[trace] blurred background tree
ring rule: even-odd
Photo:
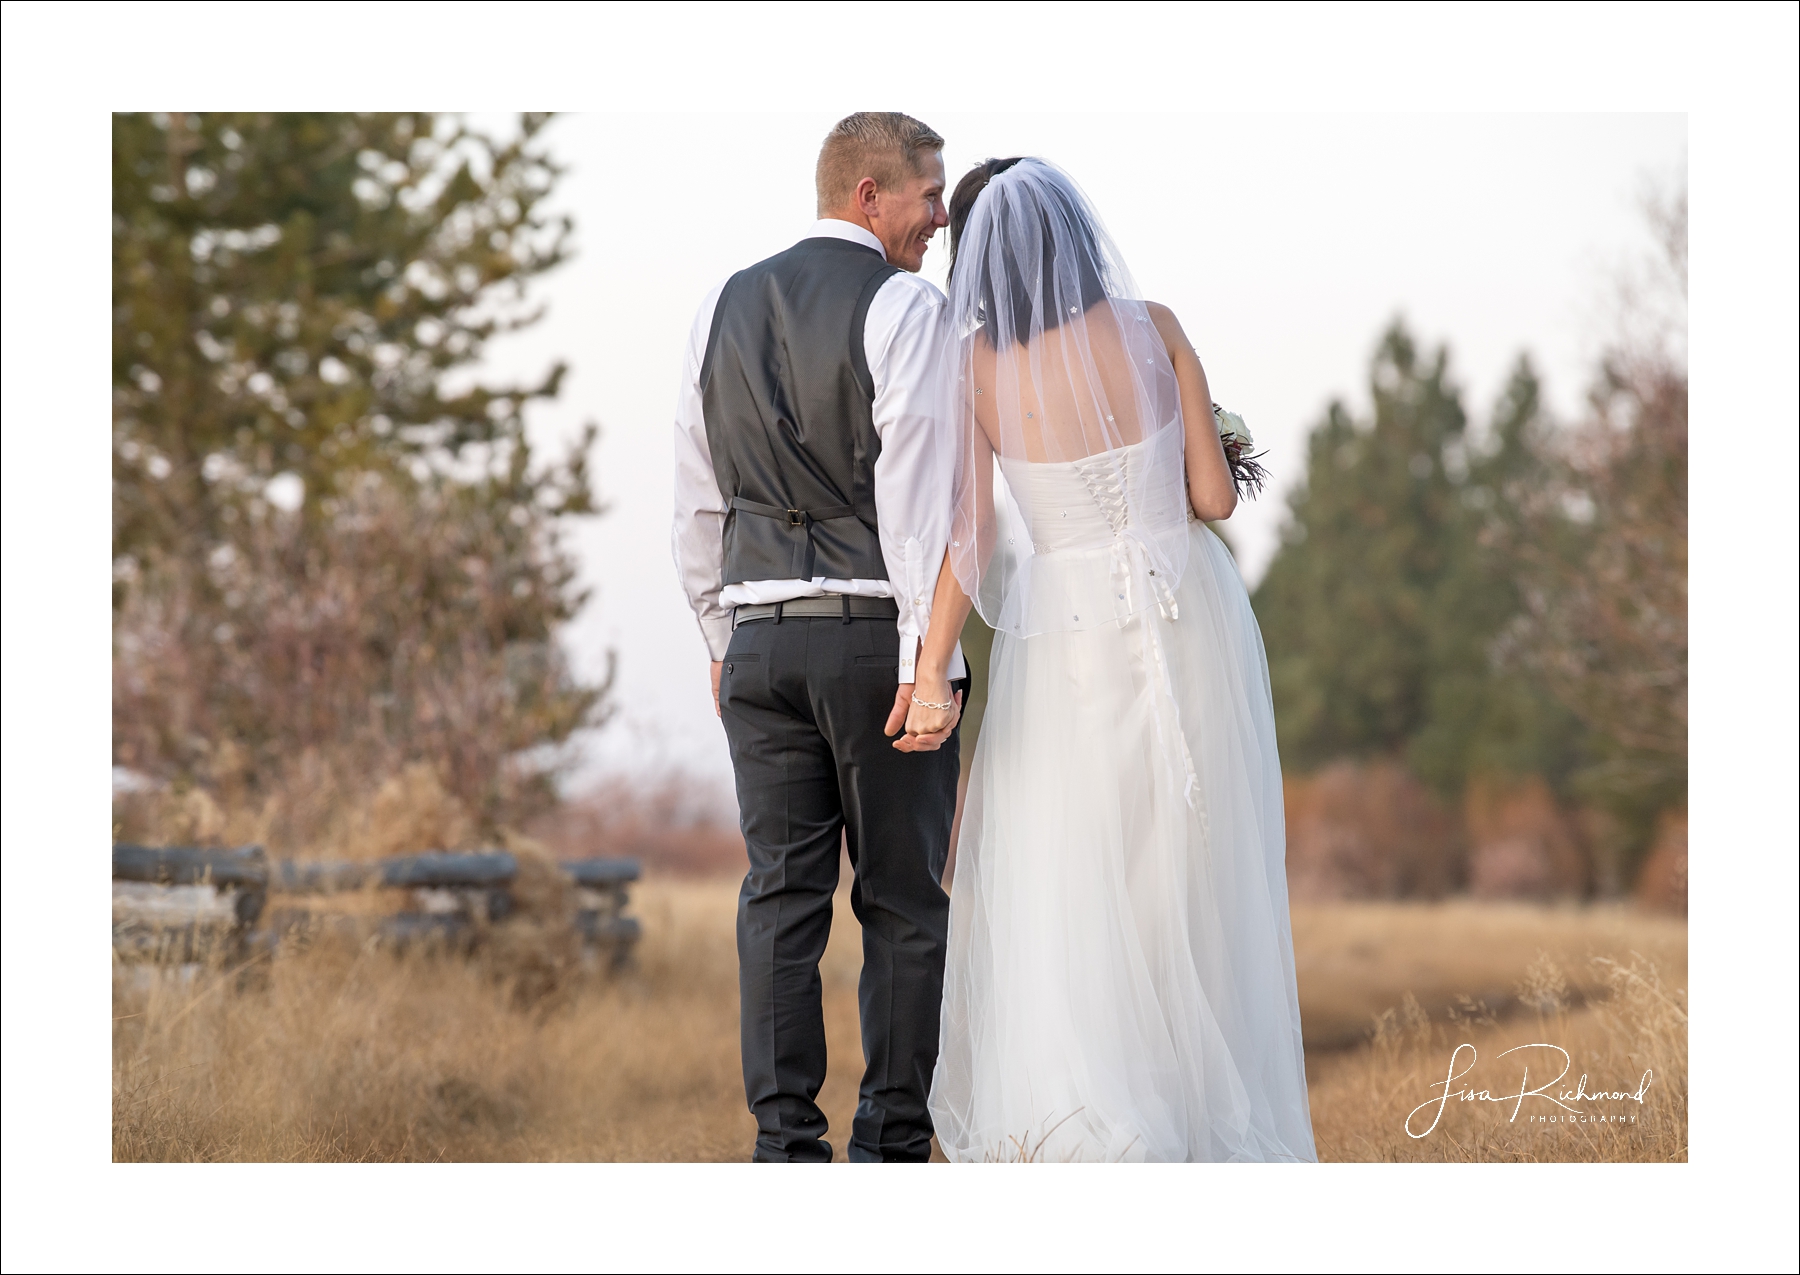
[[[1342,402],[1334,402],[1309,437],[1305,479],[1292,491],[1281,544],[1254,596],[1268,651],[1282,747],[1287,764],[1307,770],[1335,757],[1402,752],[1427,721],[1436,593],[1451,570],[1457,495],[1449,462],[1464,446],[1465,418],[1457,393],[1446,381],[1446,351],[1422,360],[1411,336],[1397,323],[1381,338],[1370,377],[1375,419],[1359,425]]]
[[[545,117],[525,116],[516,139],[503,143],[431,115],[115,115],[114,120],[114,343],[116,552],[126,556],[187,547],[247,513],[279,475],[276,498],[319,516],[348,475],[376,472],[423,481],[447,459],[470,459],[479,469],[489,497],[574,513],[591,511],[582,445],[561,466],[530,472],[522,409],[532,399],[554,397],[565,369],[558,363],[536,386],[489,387],[447,374],[478,362],[489,337],[533,322],[526,285],[563,260],[571,222],[540,211],[560,169],[533,144]]]
[[[1621,288],[1618,332],[1604,353],[1585,417],[1552,448],[1545,481],[1535,487],[1509,542],[1519,567],[1522,607],[1501,648],[1508,664],[1534,676],[1586,726],[1593,742],[1590,759],[1574,778],[1581,789],[1624,821],[1633,848],[1645,845],[1660,814],[1685,806],[1687,775],[1687,200],[1683,187],[1648,204],[1660,252]]]
[[[1515,503],[1543,469],[1538,453],[1546,433],[1537,378],[1526,359],[1517,365],[1485,437],[1471,437],[1458,389],[1448,379],[1448,350],[1422,356],[1409,332],[1396,322],[1378,345],[1371,372],[1372,420],[1358,423],[1342,403],[1333,403],[1310,437],[1305,479],[1292,492],[1282,542],[1253,598],[1268,647],[1284,763],[1305,771],[1342,757],[1399,757],[1444,796],[1457,795],[1471,774],[1481,770],[1562,774],[1571,766],[1571,722],[1534,683],[1495,667],[1490,648],[1520,607],[1506,529],[1520,517]]]
[[[1445,844],[1444,856],[1470,855],[1432,879],[1505,893],[1624,888],[1668,818],[1686,807],[1686,538],[1685,193],[1653,206],[1662,256],[1622,297],[1618,334],[1604,357],[1585,417],[1566,428],[1547,420],[1531,362],[1521,357],[1483,432],[1470,431],[1445,347],[1425,356],[1399,321],[1380,340],[1371,368],[1372,419],[1358,421],[1337,402],[1310,434],[1304,479],[1293,489],[1281,545],[1253,596],[1268,651],[1282,759],[1305,808],[1306,775],[1336,767],[1329,787],[1341,807],[1355,787],[1400,791],[1421,824],[1451,826],[1447,811],[1460,803],[1467,844]],[[1290,810],[1290,856],[1329,855],[1334,832],[1311,833]],[[1380,857],[1380,841],[1418,840],[1407,828],[1374,831],[1357,854]],[[1381,877],[1374,864],[1320,868],[1318,880]],[[1407,796],[1396,769],[1428,790]]]
[[[606,688],[573,678],[553,634],[585,601],[557,532],[560,519],[597,512],[586,462],[595,427],[556,461],[534,459],[525,431],[525,406],[558,393],[562,363],[530,385],[486,385],[476,367],[490,338],[533,322],[528,283],[565,259],[571,222],[543,211],[560,170],[538,139],[546,116],[523,115],[512,138],[489,137],[454,118],[427,114],[119,114],[113,118],[115,761],[178,793],[196,786],[294,843],[325,832],[295,818],[298,772],[342,814],[399,773],[430,774],[475,836],[553,802],[556,744],[603,715]]]

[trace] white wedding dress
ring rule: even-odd
[[[950,1160],[1314,1160],[1285,884],[1282,793],[1266,664],[1259,630],[1231,556],[1209,528],[1191,523],[1188,563],[1171,602],[1092,629],[995,637],[988,692],[957,848],[940,1052],[929,1103],[940,1144]],[[1066,464],[1002,462],[1037,542],[1038,594],[1110,614],[1118,583],[1153,589],[1092,475],[1151,458],[1151,443]]]
[[[1025,229],[1093,215],[1058,171],[1030,160],[990,183],[1012,201],[984,222],[979,201],[953,274],[953,303],[981,321],[965,328],[964,458],[958,469],[959,510],[951,553],[966,590],[996,626],[986,703],[957,844],[938,1062],[928,1103],[941,1149],[953,1161],[1314,1161],[1285,880],[1282,790],[1265,653],[1244,586],[1223,543],[1188,513],[1173,372],[1141,304],[1119,298],[1122,267],[1102,260],[1110,303],[1080,297],[1080,276],[1053,298],[1060,326],[1018,324],[1020,340],[1007,340],[1012,260],[1039,261],[1039,246],[1001,238],[1000,216]],[[1065,262],[1103,233],[1079,223],[1041,259]],[[1138,439],[1112,446],[1085,419]],[[978,224],[1000,245],[979,256]]]

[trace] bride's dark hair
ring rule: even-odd
[[[1082,312],[1109,294],[1102,277],[1102,255],[1095,230],[1079,202],[1061,198],[1062,191],[1053,187],[1048,194],[1057,207],[1040,209],[1043,260],[1030,271],[1042,296],[1034,297],[1031,276],[1014,257],[1014,244],[1024,236],[1012,233],[1011,217],[1003,214],[996,227],[1000,241],[1001,264],[1010,294],[1011,332],[998,332],[989,324],[989,338],[997,347],[1029,341],[1034,307],[1042,330],[1055,329],[1063,320],[1063,309],[1050,294],[1056,272],[1051,258],[1052,248],[1051,215],[1054,210],[1065,234],[1073,235],[1079,260],[1075,263]],[[1016,157],[983,160],[966,173],[953,192],[948,210],[950,241],[949,277],[954,278],[958,252],[968,220],[981,194],[995,177],[1032,157]],[[978,310],[983,323],[997,312],[990,294],[992,279],[978,279]]]
[[[979,162],[964,175],[953,192],[948,208],[950,245],[949,272],[953,274],[958,244],[976,200],[995,175],[1007,171],[1026,157],[1016,156],[1003,159],[989,159]]]

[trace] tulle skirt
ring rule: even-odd
[[[1193,523],[1187,563],[1173,602],[1089,631],[995,637],[986,714],[973,765],[957,851],[940,1047],[929,1103],[940,1145],[950,1160],[1251,1161],[1315,1159],[1304,1071],[1285,877],[1282,794],[1265,654],[1245,590],[1228,551],[1203,524]],[[1065,569],[1090,570],[1075,554]]]

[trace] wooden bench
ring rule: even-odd
[[[284,908],[261,927],[270,895],[319,896],[366,888],[408,890],[410,906],[377,922],[375,933],[384,942],[401,947],[428,940],[465,951],[475,945],[484,926],[504,921],[517,910],[512,889],[518,870],[518,859],[505,851],[437,852],[395,857],[367,863],[299,860],[269,862],[260,846],[231,850],[114,845],[114,947],[125,959],[187,962],[218,958],[242,958],[277,943],[309,913],[304,909]],[[626,914],[630,884],[640,877],[639,863],[629,859],[590,858],[559,863],[575,889],[574,926],[588,950],[614,968],[626,960],[642,934],[638,920]]]

